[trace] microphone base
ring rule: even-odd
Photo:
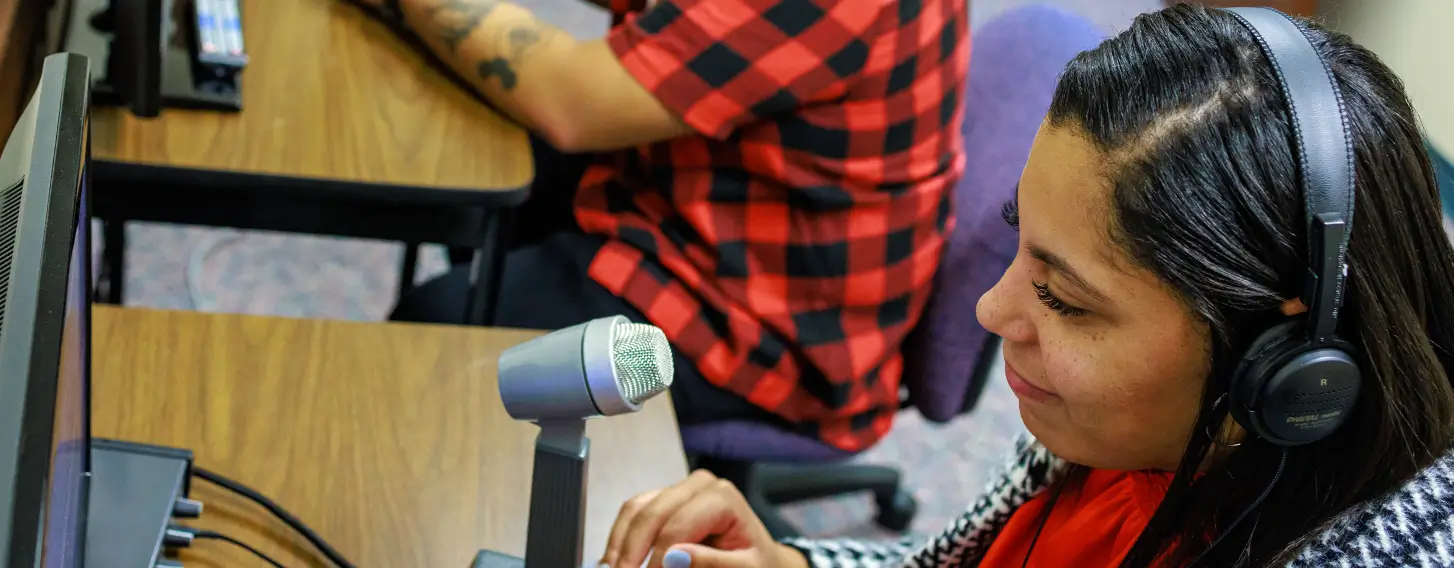
[[[470,568],[523,568],[525,561],[521,558],[489,550],[481,550],[474,559]]]
[[[585,421],[581,419],[537,422],[540,428],[535,447],[525,558],[525,568],[549,568],[582,566],[589,454],[589,440],[585,435]]]
[[[589,440],[585,435],[585,421],[580,419],[537,422],[540,430],[536,441],[527,529],[526,555],[524,559],[490,550],[480,550],[472,564],[472,568],[574,568],[582,566],[586,497],[586,484],[589,460]]]

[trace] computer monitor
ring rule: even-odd
[[[85,57],[64,53],[47,56],[36,91],[0,155],[0,566],[66,568],[82,566],[90,469],[90,247],[87,175],[89,156],[89,63]]]

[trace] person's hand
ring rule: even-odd
[[[612,528],[601,564],[613,568],[638,568],[652,551],[649,568],[807,568],[807,561],[799,551],[775,542],[735,485],[699,469],[676,485],[636,496],[623,505]]]

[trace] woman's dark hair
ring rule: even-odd
[[[1138,17],[1130,29],[1073,59],[1062,75],[1049,112],[1049,125],[1078,132],[1106,154],[1112,191],[1109,235],[1131,259],[1167,283],[1210,329],[1212,364],[1198,417],[1170,491],[1122,565],[1184,565],[1203,551],[1267,487],[1283,449],[1253,439],[1215,459],[1201,478],[1196,477],[1228,412],[1219,403],[1241,352],[1259,332],[1282,318],[1278,308],[1286,299],[1300,297],[1306,268],[1305,215],[1292,149],[1291,118],[1271,66],[1248,31],[1227,12],[1182,4]],[[1354,504],[1386,494],[1443,454],[1454,442],[1454,393],[1448,372],[1454,369],[1454,250],[1442,228],[1438,190],[1415,113],[1399,79],[1370,51],[1310,21],[1300,21],[1340,87],[1355,151],[1356,215],[1348,253],[1349,285],[1338,331],[1356,345],[1365,382],[1351,418],[1327,439],[1291,450],[1284,473],[1267,499],[1208,556],[1210,566],[1282,564],[1292,559],[1306,536]]]

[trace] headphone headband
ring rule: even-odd
[[[1289,108],[1295,140],[1293,146],[1306,210],[1308,265],[1302,300],[1309,306],[1306,331],[1313,345],[1328,345],[1333,341],[1347,277],[1346,250],[1353,223],[1354,203],[1354,172],[1352,143],[1342,98],[1331,72],[1300,27],[1287,15],[1268,7],[1226,8],[1251,33],[1274,68]]]

